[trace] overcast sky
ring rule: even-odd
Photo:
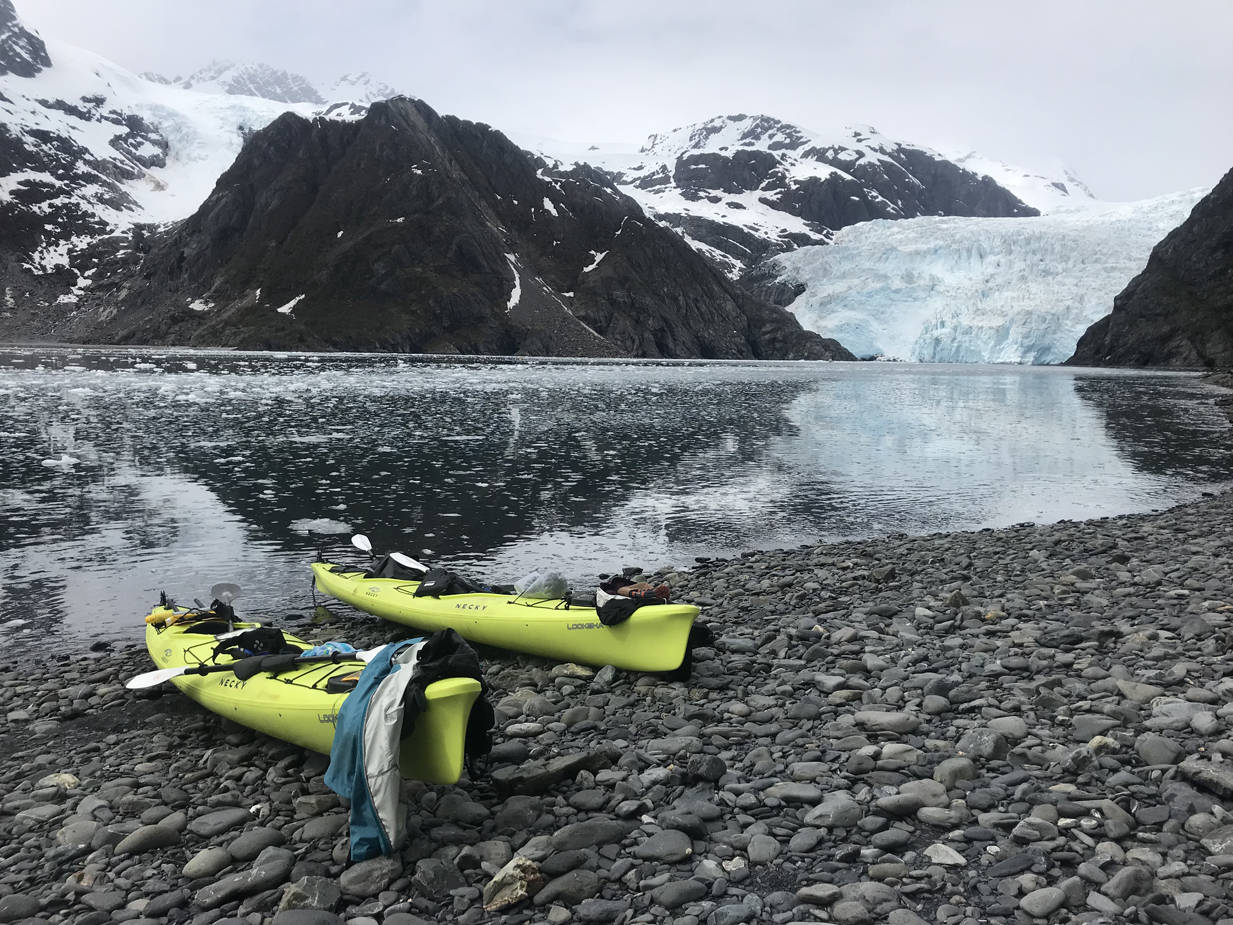
[[[1040,0],[1015,4],[993,0],[814,0],[348,0],[15,0],[20,17],[43,35],[88,48],[136,71],[185,74],[215,59],[260,61],[302,73],[324,85],[346,71],[364,70],[445,113],[488,123],[499,129],[569,141],[642,143],[648,135],[721,114],[761,112],[818,130],[856,123],[873,125],[890,137],[944,149],[973,148],[993,158],[1045,172],[1067,164],[1103,199],[1135,199],[1214,183],[1233,166],[1233,1],[1225,0]]]

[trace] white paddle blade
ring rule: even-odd
[[[429,570],[428,566],[414,559],[399,552],[392,552],[389,557],[397,563],[408,568],[425,571]]]
[[[358,549],[368,554],[372,555],[372,545],[368,537],[363,534],[357,534],[352,536],[351,541],[352,545]]]
[[[233,600],[241,596],[242,590],[238,585],[231,583],[219,583],[210,588],[210,594],[213,599],[218,601],[228,606]]]
[[[153,671],[138,675],[128,680],[125,684],[126,689],[135,690],[153,687],[184,674],[188,666],[177,666]]]

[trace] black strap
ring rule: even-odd
[[[262,626],[251,629],[232,637],[220,641],[214,648],[215,657],[225,654],[240,659],[250,656],[281,654],[291,652],[298,654],[297,650],[287,644],[281,630],[273,627]]]

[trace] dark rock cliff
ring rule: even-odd
[[[376,104],[359,120],[304,119],[288,113],[252,137],[196,213],[167,232],[152,235],[138,267],[119,266],[93,286],[72,323],[73,337],[114,342],[447,353],[732,358],[850,358],[839,344],[802,330],[791,314],[748,295],[671,231],[650,221],[600,174],[584,166],[554,172],[487,126],[439,115],[421,101],[402,98]]]
[[[19,20],[12,0],[0,0],[0,75],[10,74],[20,77],[29,78],[35,76],[44,68],[52,66],[44,43],[38,35],[26,29]]]
[[[1194,208],[1189,218],[1154,247],[1144,270],[1115,298],[1112,312],[1088,327],[1067,364],[1098,366],[1233,367],[1233,170]]]

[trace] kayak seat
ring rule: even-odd
[[[446,569],[440,568],[435,568],[427,571],[422,577],[419,584],[414,593],[414,597],[439,597],[445,595],[460,594],[481,592],[485,589],[481,586],[476,585],[459,575]]]
[[[327,681],[325,687],[327,692],[333,694],[349,692],[355,688],[358,684],[360,673],[356,672],[348,675],[339,675],[331,676]]]
[[[424,572],[407,568],[389,556],[385,556],[364,573],[364,578],[389,578],[410,581],[417,581],[424,577]]]
[[[227,622],[220,620],[206,620],[189,624],[183,628],[182,632],[189,633],[215,636],[230,631],[231,627]]]

